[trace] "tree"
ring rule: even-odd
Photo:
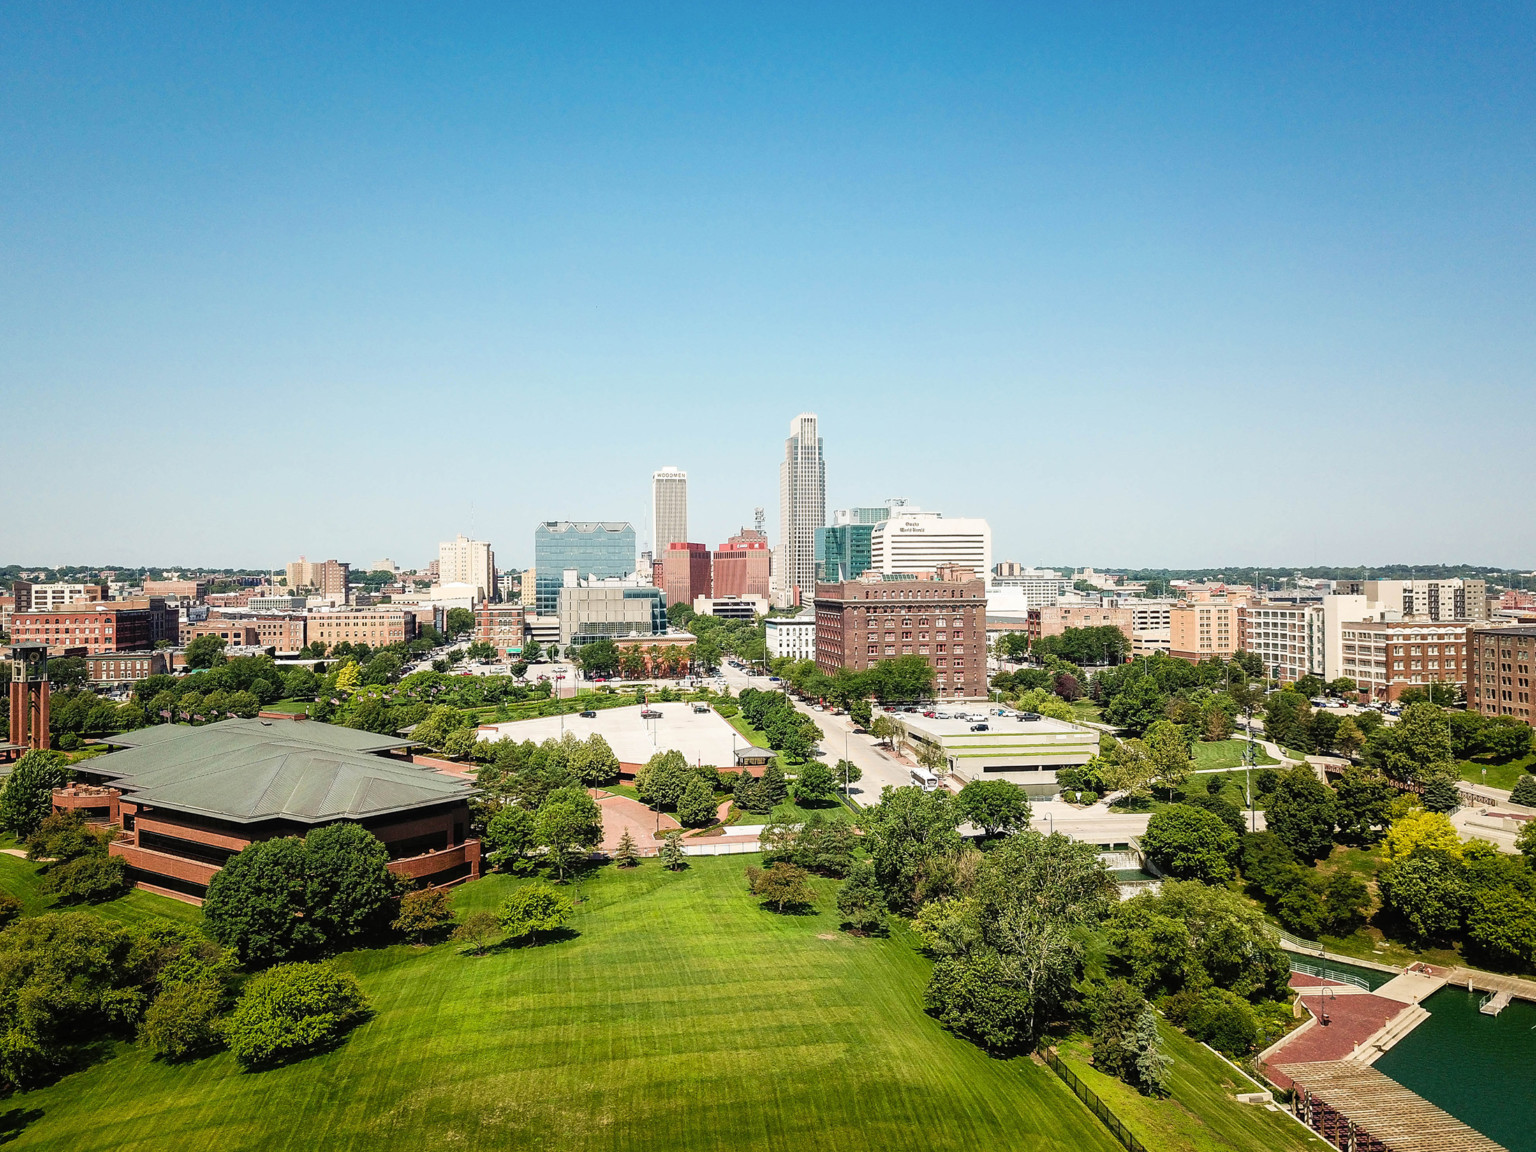
[[[511,939],[529,938],[536,945],[541,934],[555,932],[567,926],[574,911],[574,903],[571,898],[542,883],[532,883],[518,889],[501,904],[499,925]]]
[[[422,942],[441,935],[453,926],[454,920],[450,894],[446,888],[432,887],[407,892],[401,899],[398,914],[390,927],[412,942]]]
[[[528,853],[538,844],[534,811],[515,805],[505,805],[498,809],[488,822],[481,841],[487,852],[487,862],[494,868],[518,867],[526,858]]]
[[[49,866],[39,887],[43,893],[57,895],[61,904],[82,903],[96,903],[117,898],[125,893],[130,886],[127,876],[127,863],[122,857],[107,856],[103,853],[83,855],[66,862]]]
[[[1023,830],[1030,824],[1031,808],[1023,789],[1007,781],[974,779],[963,786],[957,798],[958,806],[965,819],[982,830],[987,838]]]
[[[245,1069],[273,1066],[329,1047],[368,1014],[368,1004],[355,978],[326,964],[297,963],[279,966],[257,976],[246,985],[224,1029],[230,1051]]]
[[[294,836],[255,842],[230,858],[209,882],[203,920],[209,934],[218,942],[235,950],[242,963],[254,966],[270,965],[322,946],[324,937],[311,920],[307,903],[308,861],[303,842]]]
[[[804,765],[797,778],[794,787],[794,793],[797,801],[803,805],[807,803],[816,804],[836,801],[837,784],[830,769],[821,761],[811,761]]]
[[[389,853],[383,843],[361,825],[342,822],[311,830],[304,839],[307,913],[315,929],[333,948],[382,931],[394,916],[398,887],[395,877],[388,871]]]
[[[630,830],[626,828],[615,851],[614,862],[620,868],[632,868],[638,866],[639,860],[636,845]]]
[[[467,914],[454,930],[451,937],[454,941],[469,944],[476,955],[483,955],[490,941],[500,932],[500,921],[496,913],[486,910],[482,910]]]
[[[1115,743],[1107,755],[1102,754],[1089,764],[1099,773],[1108,791],[1125,793],[1127,798],[1134,800],[1147,796],[1156,777],[1156,768],[1148,753],[1147,745],[1140,739],[1132,738]]]
[[[1529,863],[1536,863],[1536,821],[1525,821],[1516,838],[1515,847]]]
[[[1364,744],[1364,735],[1352,717],[1344,717],[1334,734],[1332,743],[1335,750],[1344,757],[1352,759],[1359,754]]]
[[[1451,728],[1444,709],[1423,701],[1407,705],[1395,726],[1380,728],[1369,737],[1365,750],[1367,759],[1383,770],[1386,775],[1398,781],[1423,783],[1437,771],[1456,775],[1451,738]]]
[[[879,804],[866,809],[861,815],[876,876],[891,909],[905,913],[913,910],[931,895],[936,895],[961,848],[958,826],[963,817],[953,797],[944,791],[925,792],[915,787],[885,788]]]
[[[802,910],[815,902],[815,893],[810,884],[805,870],[784,860],[769,865],[765,870],[750,866],[746,871],[750,891],[766,904],[771,904],[777,912],[782,913],[787,909]]]
[[[1496,889],[1479,891],[1472,895],[1466,918],[1467,940],[1492,961],[1502,967],[1529,968],[1536,959],[1536,900],[1506,885]]]
[[[448,636],[452,638],[466,635],[473,631],[475,624],[474,615],[471,610],[460,607],[448,609],[445,622],[445,628]]]
[[[678,871],[688,866],[681,841],[681,833],[674,831],[665,836],[659,852],[659,856],[662,863],[668,870]]]
[[[1412,811],[1392,823],[1386,833],[1383,856],[1389,863],[1416,856],[1439,854],[1460,859],[1462,852],[1462,842],[1456,829],[1445,815],[1420,809]]]
[[[868,699],[860,698],[852,701],[848,708],[850,718],[857,727],[868,730],[872,722],[872,706]]]
[[[1529,754],[1532,744],[1532,729],[1523,722],[1512,717],[1494,717],[1484,726],[1482,732],[1482,747],[1495,761],[1503,763],[1522,758]]]
[[[839,759],[833,771],[836,784],[846,792],[851,785],[858,782],[862,779],[862,770],[850,760],[844,759]]]
[[[1432,812],[1441,813],[1450,813],[1460,806],[1460,794],[1456,776],[1451,772],[1441,767],[1424,774],[1422,800],[1425,808]]]
[[[673,807],[678,803],[691,776],[688,765],[681,752],[670,750],[656,753],[636,773],[635,786],[640,798],[643,802],[660,808]]]
[[[1510,797],[1511,803],[1529,807],[1536,807],[1536,777],[1522,772]]]
[[[217,1019],[224,1002],[224,990],[216,979],[198,979],[175,983],[159,994],[146,1010],[139,1034],[139,1041],[151,1051],[172,1063],[197,1057],[217,1049],[222,1041]]]
[[[1331,851],[1336,815],[1334,793],[1318,779],[1310,766],[1302,764],[1282,775],[1279,785],[1270,797],[1266,811],[1268,827],[1300,858],[1307,860],[1321,859]]]
[[[534,834],[537,843],[546,849],[546,858],[555,868],[561,879],[583,849],[590,850],[602,840],[601,812],[594,800],[580,787],[566,787],[551,791],[536,813]]]
[[[619,650],[611,639],[602,639],[581,646],[577,651],[576,660],[582,671],[589,676],[603,675],[610,676],[618,670],[620,659]]]
[[[1165,880],[1159,893],[1141,895],[1117,905],[1104,933],[1111,952],[1111,970],[1122,974],[1147,994],[1177,993],[1186,987],[1219,986],[1245,998],[1268,999],[1280,996],[1288,978],[1289,962],[1275,932],[1252,902],[1225,886],[1214,886],[1192,881]]]
[[[875,737],[877,741],[885,743],[894,749],[896,738],[901,730],[900,724],[891,717],[883,714],[874,718],[865,726],[871,735]]]
[[[1378,873],[1378,884],[1386,907],[1392,911],[1419,941],[1449,940],[1458,930],[1471,896],[1459,859],[1444,853],[1432,853],[1399,859]]]
[[[1192,879],[1212,884],[1225,883],[1232,875],[1232,863],[1239,850],[1238,836],[1216,814],[1185,804],[1176,804],[1153,813],[1140,844],[1161,870],[1179,879]]]
[[[1145,733],[1144,741],[1154,780],[1158,782],[1170,793],[1187,779],[1192,767],[1188,739],[1180,728],[1169,720],[1160,720],[1150,726]]]
[[[69,775],[66,758],[60,753],[46,750],[33,749],[23,754],[13,767],[0,790],[0,826],[19,838],[26,838],[52,813],[52,792],[66,783]]]
[[[1395,792],[1384,776],[1373,768],[1351,765],[1341,775],[1335,787],[1336,817],[1340,840],[1360,845],[1368,845],[1379,839],[1390,822],[1389,808]]]
[[[185,658],[186,666],[191,669],[206,669],[216,667],[225,663],[224,653],[227,643],[223,638],[209,634],[193,637],[185,649]]]
[[[1333,873],[1328,879],[1324,887],[1323,920],[1328,929],[1337,934],[1346,934],[1362,919],[1370,904],[1370,893],[1364,882],[1352,874],[1343,871]]]
[[[916,758],[919,765],[931,772],[936,773],[946,772],[948,768],[948,758],[943,748],[940,744],[924,741],[918,743]]]
[[[763,800],[770,806],[768,810],[788,799],[788,785],[776,758],[769,762],[757,783],[757,788]]]
[[[713,790],[701,777],[695,776],[685,786],[677,806],[678,820],[687,827],[703,827],[714,823],[718,814]]]
[[[857,861],[839,888],[837,899],[837,908],[843,918],[843,924],[856,934],[867,935],[879,932],[885,925],[884,897],[876,880],[872,863],[867,860]]]
[[[1137,1019],[1135,1030],[1127,1040],[1126,1046],[1132,1058],[1134,1077],[1130,1082],[1145,1095],[1160,1096],[1167,1093],[1167,1073],[1173,1062],[1163,1051],[1155,1013],[1150,1004],[1143,1004]]]
[[[543,652],[538,642],[530,639],[525,642],[520,651],[520,661],[529,664],[538,663],[543,657]]]

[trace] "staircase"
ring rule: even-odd
[[[1483,997],[1479,1006],[1480,1013],[1496,1017],[1508,1006],[1511,1000],[1511,993],[1507,991],[1495,991]]]

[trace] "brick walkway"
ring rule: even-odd
[[[603,840],[599,848],[610,854],[616,850],[625,831],[629,830],[640,855],[653,855],[657,852],[659,843],[656,833],[658,822],[657,814],[639,801],[597,789],[589,789],[589,793],[598,803],[603,819]],[[658,819],[661,834],[681,828],[679,822],[668,814],[662,813]]]

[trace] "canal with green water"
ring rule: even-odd
[[[1423,1002],[1430,1016],[1409,1035],[1381,1056],[1373,1067],[1514,1152],[1536,1152],[1536,1005],[1516,999],[1497,1017],[1485,1016],[1478,1011],[1482,993],[1469,993],[1463,988],[1445,987]]]

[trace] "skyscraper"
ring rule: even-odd
[[[777,556],[775,598],[780,607],[792,605],[799,598],[808,604],[814,595],[816,576],[816,530],[825,525],[825,474],[822,441],[818,434],[817,416],[812,413],[802,413],[792,421],[790,437],[786,440],[785,458],[781,466],[781,545]]]
[[[671,544],[687,542],[687,473],[671,465],[653,473],[653,525],[654,529],[653,554],[658,557],[664,556]]]

